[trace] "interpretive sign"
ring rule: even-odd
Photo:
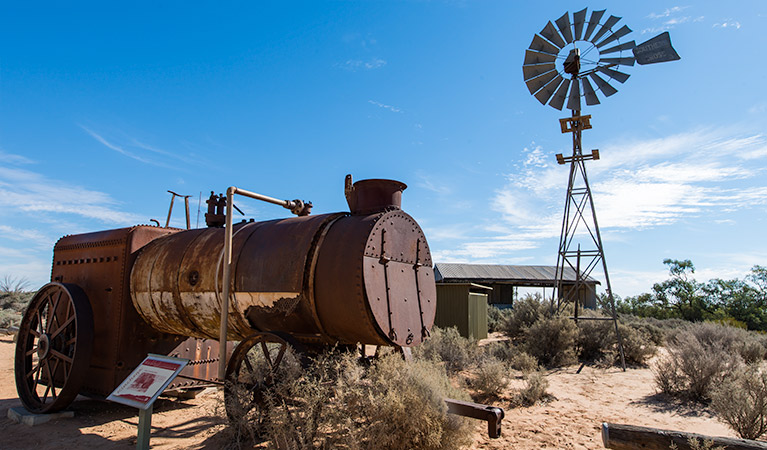
[[[156,399],[170,383],[187,364],[190,360],[160,355],[149,354],[144,360],[106,399],[144,410],[149,408]]]

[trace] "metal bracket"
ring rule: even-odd
[[[480,420],[486,421],[488,425],[488,436],[493,439],[501,437],[502,420],[505,416],[505,412],[502,408],[481,404],[451,399],[444,399],[448,409],[448,413]]]
[[[591,115],[584,115],[582,116],[574,116],[566,118],[559,119],[562,133],[572,132],[575,130],[583,130],[592,128],[590,121]]]

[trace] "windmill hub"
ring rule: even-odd
[[[573,111],[581,111],[581,98],[585,98],[586,105],[595,105],[600,103],[598,92],[606,98],[616,93],[615,82],[624,83],[630,75],[622,71],[621,66],[631,66],[676,60],[680,59],[671,45],[668,31],[640,45],[636,45],[634,40],[626,41],[626,37],[632,30],[627,26],[617,26],[621,18],[612,15],[603,21],[605,10],[593,11],[587,20],[587,8],[571,14],[567,12],[552,23],[551,21],[534,37],[525,55],[523,67],[524,80],[530,92],[543,104],[561,110],[564,106]]]
[[[580,71],[580,50],[577,48],[573,48],[570,52],[564,62],[564,72],[573,76],[573,77],[577,77]]]

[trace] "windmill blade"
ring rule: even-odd
[[[536,34],[533,39],[532,43],[530,45],[529,49],[535,51],[557,55],[560,49],[555,46]]]
[[[640,65],[671,61],[677,60],[681,59],[673,47],[670,40],[669,32],[665,32],[635,47],[633,53]]]
[[[607,97],[608,97],[616,93],[618,91],[595,73],[593,72],[589,74],[589,75],[596,84],[598,89]]]
[[[601,66],[596,68],[596,70],[603,73],[620,82],[620,83],[624,83],[628,79],[630,75],[616,70],[611,69],[606,67]]]
[[[592,105],[601,104],[597,97],[596,93],[587,78],[582,78],[581,80],[583,85],[583,89],[587,105]]]
[[[593,11],[589,20],[587,28],[585,33],[582,40],[589,40],[589,38],[599,23],[602,17],[606,10],[602,10],[598,11]]]
[[[534,95],[544,106],[549,99],[557,89],[564,79],[558,75],[539,91]]]
[[[558,110],[562,110],[569,86],[570,86],[570,79],[564,79],[564,81],[557,90],[555,94],[549,103],[549,105],[557,109]]]
[[[565,41],[562,38],[556,28],[550,20],[542,31],[541,29],[540,35],[542,36],[555,45],[560,49],[566,45]]]
[[[552,63],[557,59],[556,55],[555,55],[527,50],[525,53],[525,58],[523,64],[526,65],[533,64]]]
[[[523,70],[524,80],[526,81],[539,76],[555,69],[555,64],[553,63],[546,64],[530,65],[523,66]]]
[[[600,55],[621,51],[635,49],[636,45],[634,40],[603,50],[599,50]]]
[[[568,100],[567,108],[574,111],[581,111],[580,94],[580,83],[576,82],[571,83],[571,88]]]
[[[613,33],[608,37],[599,43],[595,45],[600,48],[607,44],[615,41],[624,36],[628,34],[632,31],[628,26],[624,25],[624,26],[614,33]]]
[[[595,43],[606,33],[611,30],[612,26],[613,26],[622,18],[615,16],[610,16],[607,21],[603,24],[598,32],[592,37],[591,42]]]
[[[600,58],[599,62],[600,64],[604,63],[607,64],[624,65],[633,66],[635,62],[635,57],[622,57],[620,58]]]
[[[560,75],[555,71],[551,71],[544,74],[535,78],[525,81],[531,94],[535,94],[539,90],[556,77]]]
[[[574,13],[573,16],[574,36],[574,40],[580,40],[582,33],[585,20],[587,12],[587,7],[582,10]]]
[[[559,30],[567,43],[573,42],[573,39],[571,30],[571,26],[569,16],[569,12],[566,12],[565,14],[555,21],[556,25],[558,26]]]

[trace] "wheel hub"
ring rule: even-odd
[[[48,355],[50,348],[50,335],[47,333],[45,333],[40,336],[38,344],[38,349],[37,351],[39,359],[43,359]]]

